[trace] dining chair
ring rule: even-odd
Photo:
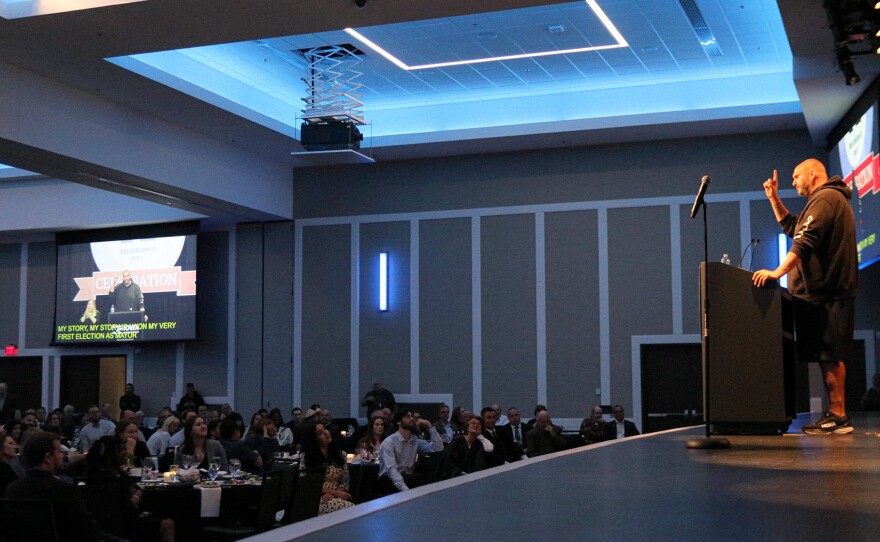
[[[294,489],[293,499],[290,504],[290,508],[285,511],[285,518],[290,518],[289,522],[295,522],[311,518],[318,515],[320,506],[320,500],[323,493],[323,487],[325,472],[324,466],[312,469],[309,469],[299,476]]]
[[[281,523],[286,524],[291,523],[290,511],[294,496],[296,485],[300,474],[298,462],[274,462],[271,471],[281,472],[282,477],[282,487],[280,496],[279,509],[285,510],[284,518]]]
[[[283,476],[281,471],[268,472],[263,479],[259,506],[256,521],[249,523],[222,523],[205,526],[202,539],[221,542],[233,541],[248,537],[270,529],[278,525],[275,520],[279,507]]]
[[[47,500],[39,500],[0,498],[0,539],[4,542],[58,542],[59,540],[52,503]]]

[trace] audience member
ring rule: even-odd
[[[452,409],[450,425],[451,424],[454,436],[463,435],[467,433],[467,424],[470,418],[471,414],[468,410],[461,406],[457,406]]]
[[[254,412],[251,417],[250,422],[241,438],[246,440],[253,434],[259,433],[262,423],[263,416],[268,414],[263,408]]]
[[[424,441],[411,436],[415,428],[411,411],[406,409],[400,409],[394,415],[394,423],[398,428],[397,432],[386,438],[382,443],[379,456],[380,462],[380,467],[378,487],[381,493],[391,493],[408,489],[429,482],[429,477],[423,474],[415,475],[414,471],[417,455],[432,452],[439,452],[443,450],[443,444],[438,433],[428,420],[421,420],[421,425],[426,426],[431,434],[431,441]]]
[[[438,419],[435,421],[434,426],[440,436],[442,441],[447,444],[452,440],[453,434],[453,429],[449,421],[450,413],[450,407],[444,403],[439,407],[438,414]]]
[[[134,393],[134,387],[132,383],[126,383],[124,394],[120,397],[118,405],[121,412],[126,410],[136,412],[141,409],[141,400],[140,396]]]
[[[294,437],[293,433],[285,424],[280,409],[274,408],[269,412],[269,416],[274,423],[277,431],[276,438],[281,448],[290,448],[294,443]]]
[[[224,449],[218,441],[208,439],[208,427],[204,418],[195,415],[187,419],[184,425],[184,443],[176,449],[174,457],[174,464],[182,465],[183,455],[194,455],[194,467],[207,470],[211,461],[215,458],[219,459],[220,470],[228,470],[227,458]]]
[[[153,456],[160,456],[164,454],[169,447],[169,443],[172,435],[180,429],[181,423],[177,417],[170,416],[165,419],[163,426],[158,430],[153,433],[146,443],[149,453]]]
[[[494,411],[495,411],[496,415],[496,419],[495,426],[500,427],[509,423],[508,417],[502,413],[501,406],[497,403],[493,403],[491,406]]]
[[[244,443],[241,439],[241,431],[235,419],[226,419],[221,421],[219,426],[220,438],[220,443],[226,453],[227,461],[234,459],[238,459],[241,463],[242,470],[252,473],[258,473],[262,472],[263,460],[257,451],[253,450]]]
[[[492,450],[487,449],[485,457],[485,466],[488,468],[499,466],[507,462],[508,458],[508,444],[497,430],[495,424],[495,417],[496,413],[495,408],[491,407],[484,407],[481,412],[482,437],[492,444]],[[467,423],[469,432],[473,419]]]
[[[29,469],[26,476],[10,484],[6,490],[6,497],[18,499],[47,500],[52,503],[55,521],[58,532],[63,534],[65,539],[86,541],[103,540],[117,540],[113,536],[101,530],[87,510],[82,497],[75,485],[55,477],[55,473],[60,470],[64,458],[58,435],[47,432],[41,432],[30,436],[22,449],[22,454]]]
[[[104,436],[111,436],[115,433],[116,425],[111,421],[103,418],[100,408],[94,404],[89,406],[87,413],[88,421],[81,429],[79,435],[79,450],[84,452],[88,450],[95,441]]]
[[[508,461],[513,462],[527,457],[525,453],[525,438],[527,431],[524,423],[522,423],[520,414],[517,408],[511,406],[507,412],[509,423],[498,428],[498,430],[510,444],[508,451]]]
[[[191,382],[186,384],[186,390],[184,394],[178,402],[176,411],[180,416],[186,410],[193,410],[197,412],[200,406],[205,405],[205,401],[195,388],[194,384]]]
[[[133,540],[149,540],[174,541],[174,520],[155,518],[147,515],[139,516],[139,508],[144,492],[133,483],[126,472],[122,450],[125,446],[118,437],[104,437],[99,439],[90,449],[85,462],[86,484],[97,484],[102,494],[98,500],[91,500],[88,495],[85,500],[87,507],[101,527],[114,535]],[[110,505],[111,510],[107,510],[108,503],[117,499],[116,506]],[[117,515],[121,508],[121,516]]]
[[[597,405],[592,407],[590,416],[583,419],[580,426],[580,435],[587,445],[602,442],[605,438],[605,428],[606,424],[603,418],[603,410],[601,406]]]
[[[18,445],[11,436],[4,434],[0,439],[0,496],[4,495],[7,486],[19,478],[19,476],[10,464],[17,456],[19,449]]]
[[[367,407],[367,417],[369,418],[376,409],[388,408],[393,411],[396,406],[394,395],[388,390],[384,388],[380,380],[374,379],[372,382],[372,389],[366,393],[360,405]]]
[[[317,423],[311,429],[304,430],[302,434],[303,438],[302,445],[303,460],[301,464],[305,470],[318,469],[323,469],[324,475],[324,480],[319,510],[319,514],[325,514],[353,506],[352,497],[348,489],[349,480],[348,467],[345,456],[332,439],[332,435],[322,423]]]
[[[145,414],[143,410],[139,410],[135,412],[135,419],[138,426],[139,432],[144,438],[145,443],[149,438],[157,430],[145,424]]]
[[[168,444],[169,447],[178,447],[183,444],[185,437],[185,432],[181,429],[171,435]],[[181,425],[185,426],[187,422],[197,416],[196,412],[193,410],[187,410],[182,414]]]
[[[378,454],[382,441],[385,435],[385,420],[379,415],[374,415],[371,424],[366,426],[367,434],[362,438],[358,440],[355,446],[355,450],[359,449],[369,454]]]
[[[255,451],[262,457],[264,466],[270,465],[274,454],[280,451],[280,446],[277,437],[277,428],[274,421],[270,417],[266,416],[261,418],[260,427],[251,432],[245,440],[246,445],[251,449]]]
[[[468,430],[466,434],[457,436],[452,439],[442,454],[438,471],[438,478],[443,480],[478,471],[487,468],[487,453],[492,453],[494,449],[493,445],[483,435],[484,429],[483,420],[478,416],[472,414],[467,424]]]
[[[561,435],[561,428],[552,424],[550,413],[545,409],[538,412],[535,418],[535,422],[532,428],[526,435],[526,452],[529,457],[534,457],[560,451],[566,449],[566,441]]]
[[[114,415],[113,406],[108,402],[104,402],[100,407],[100,413],[102,418],[115,423],[116,419],[117,419]]]
[[[35,409],[36,420],[38,428],[42,428],[46,421],[48,413],[46,407],[40,406]]]
[[[146,442],[146,439],[144,435],[140,430],[140,423],[135,412],[130,410],[126,410],[121,412],[119,422],[131,423],[135,425],[138,429],[138,439],[142,441],[142,442]]]
[[[122,457],[124,465],[129,468],[134,467],[141,467],[143,458],[150,456],[150,452],[145,442],[139,439],[137,424],[132,421],[120,421],[117,425],[115,433],[116,438],[120,441],[122,448]]]
[[[75,406],[68,404],[63,407],[61,418],[61,425],[63,434],[68,441],[72,441],[76,431],[81,425],[79,416],[76,413]]]
[[[47,415],[45,422],[42,427],[44,431],[55,433],[64,440],[66,439],[61,423],[61,415],[57,412],[53,411]]]
[[[640,434],[634,423],[625,419],[625,412],[623,407],[616,403],[612,408],[612,415],[614,419],[607,424],[605,428],[605,440],[611,440],[639,435]]]

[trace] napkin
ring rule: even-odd
[[[201,502],[201,517],[219,517],[222,490],[219,486],[209,487],[195,486],[200,490]]]

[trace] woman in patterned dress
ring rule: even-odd
[[[324,514],[353,506],[351,495],[348,491],[349,475],[345,455],[341,452],[333,441],[330,433],[320,421],[303,431],[303,460],[301,464],[304,469],[325,468],[323,491],[320,501],[319,514]]]

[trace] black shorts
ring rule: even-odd
[[[852,355],[854,326],[854,298],[834,300],[816,304],[794,297],[793,302],[797,347],[797,356],[799,361],[808,362],[831,361],[848,361]]]

